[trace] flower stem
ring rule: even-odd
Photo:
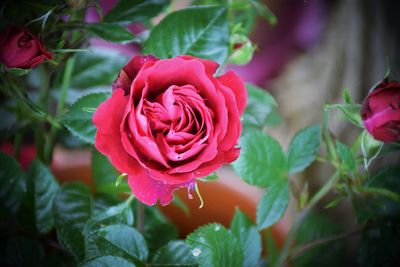
[[[59,100],[56,111],[55,117],[58,118],[60,117],[64,109],[67,95],[71,80],[74,64],[75,58],[69,58],[66,63],[64,72]],[[51,162],[54,143],[54,140],[56,136],[57,131],[57,127],[52,125],[46,139],[44,150],[44,157],[45,163],[50,164]]]
[[[276,262],[275,266],[285,266],[285,263],[289,257],[290,251],[291,246],[295,238],[297,231],[304,219],[308,214],[314,207],[332,188],[339,178],[339,171],[336,171],[320,190],[318,191],[299,214],[296,218],[288,234],[280,254]]]
[[[138,231],[142,234],[144,233],[144,227],[145,213],[144,204],[139,201],[137,201],[136,210],[136,227]]]
[[[325,244],[343,239],[359,234],[364,230],[362,229],[358,229],[350,232],[346,232],[338,235],[325,237],[308,243],[296,249],[292,254],[289,260],[293,260],[298,257],[303,253],[306,251],[311,249],[317,246]]]
[[[380,195],[388,198],[400,204],[400,195],[396,193],[389,190],[383,188],[369,187],[363,187],[361,186],[354,188],[354,190],[363,193]]]

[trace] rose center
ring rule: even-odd
[[[27,49],[31,47],[32,46],[31,41],[33,38],[30,36],[26,34],[25,34],[19,38],[17,44],[19,48],[22,48]]]

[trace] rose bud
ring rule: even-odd
[[[376,86],[368,95],[362,104],[361,115],[366,130],[377,140],[385,142],[400,142],[400,83],[395,81],[389,81],[384,80]]]
[[[231,47],[232,53],[229,57],[228,61],[232,64],[240,65],[244,65],[248,63],[252,58],[254,52],[256,48],[252,43],[245,35],[241,34],[233,34],[231,38]]]
[[[211,174],[223,164],[232,162],[238,157],[240,150],[236,147],[242,128],[240,117],[245,107],[247,95],[243,81],[232,70],[219,77],[213,77],[219,65],[213,61],[187,56],[180,56],[172,59],[160,60],[151,56],[136,56],[121,71],[120,75],[114,83],[112,96],[100,105],[93,116],[93,122],[97,128],[95,147],[108,158],[119,171],[128,174],[128,183],[136,198],[147,205],[154,205],[159,201],[164,206],[173,200],[173,191],[181,187],[193,189],[197,178]]]
[[[35,36],[25,29],[14,26],[9,26],[1,33],[0,38],[0,60],[6,67],[11,68],[21,68],[26,69],[33,68],[38,65],[42,63],[45,59],[49,60],[52,59],[52,53],[46,51],[42,42],[38,40]]]
[[[113,82],[112,86],[113,90],[121,88],[124,90],[125,94],[129,94],[130,87],[132,82],[136,76],[140,69],[141,69],[145,62],[150,61],[156,61],[159,59],[151,55],[147,55],[145,56],[136,56],[131,59],[128,63],[129,64],[125,65],[119,73],[117,79]]]

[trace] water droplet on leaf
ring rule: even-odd
[[[192,250],[193,257],[194,256],[196,257],[200,255],[202,251],[198,248],[196,248]]]

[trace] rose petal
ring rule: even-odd
[[[95,146],[100,152],[109,157],[110,160],[115,167],[120,171],[124,173],[130,173],[130,174],[142,171],[142,168],[134,158],[127,153],[123,146],[121,141],[120,126],[125,109],[128,102],[128,97],[124,96],[124,92],[121,88],[114,91],[111,97],[101,104],[99,106],[93,116],[93,122],[97,129],[95,140]]]
[[[145,204],[151,206],[157,203],[158,199],[160,202],[160,204],[164,206],[169,204],[173,199],[173,191],[179,188],[184,187],[188,187],[194,181],[191,181],[179,184],[169,184],[158,181],[153,179],[146,173],[143,172],[128,176],[128,183],[132,191],[136,198]]]
[[[186,55],[182,55],[177,57],[186,60],[194,60],[202,62],[204,66],[207,73],[207,74],[212,75],[215,73],[219,66],[219,64],[213,61],[205,59],[200,58],[196,58],[192,56]]]
[[[247,100],[247,91],[243,82],[239,76],[235,73],[232,71],[228,71],[227,73],[217,78],[219,81],[227,87],[231,89],[235,95],[238,110],[240,115],[242,114],[246,106]]]
[[[221,139],[218,145],[219,150],[225,151],[229,150],[235,146],[240,138],[241,130],[241,123],[234,94],[231,89],[221,84],[218,85],[218,80],[216,86],[218,87],[224,96],[226,104],[226,107],[228,111],[228,118],[229,124],[228,122],[226,133],[222,140]]]

